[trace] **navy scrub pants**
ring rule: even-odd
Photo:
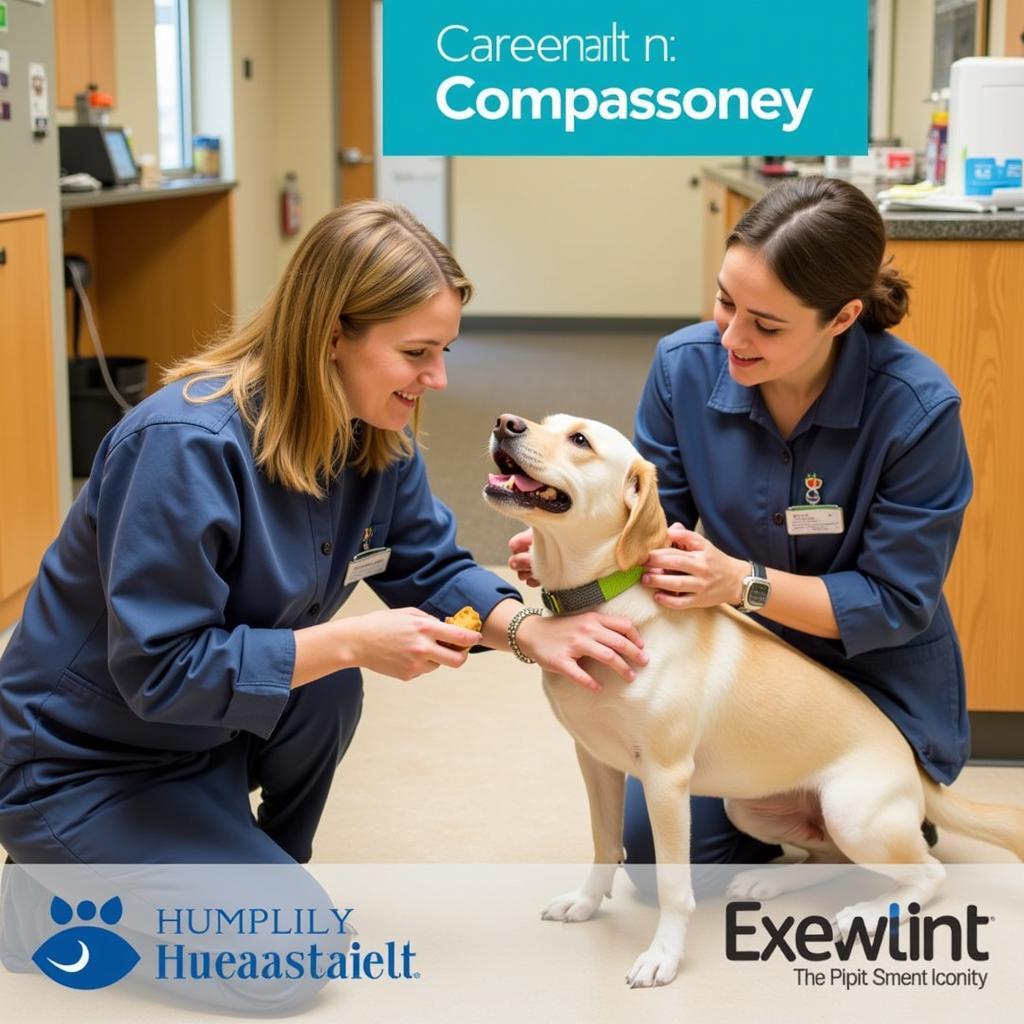
[[[44,793],[19,794],[10,772],[0,786],[0,840],[19,866],[5,868],[0,881],[0,963],[12,972],[30,971],[33,952],[54,926],[47,916],[52,894],[21,865],[72,864],[129,864],[132,872],[117,891],[125,907],[125,919],[152,921],[154,906],[251,906],[253,881],[243,869],[227,878],[195,865],[271,865],[272,876],[260,877],[260,896],[272,906],[318,908],[327,916],[333,901],[300,864],[310,860],[313,840],[336,769],[352,738],[362,709],[362,679],[354,668],[293,690],[273,734],[266,741],[247,733],[210,750],[178,756],[158,766],[116,763],[116,770],[95,771],[95,762],[85,761],[67,781]],[[143,970],[124,979],[125,986],[195,1009],[224,1009],[249,1016],[292,1013],[314,1000],[327,981],[313,977],[242,980],[240,976],[204,983],[185,979],[155,980]],[[130,924],[120,929],[147,964],[155,962],[158,939],[150,928],[133,930]],[[217,953],[223,938],[185,936],[188,954]],[[322,949],[345,953],[351,936],[317,936]],[[262,946],[286,954],[291,937],[261,935]],[[250,788],[262,789],[262,802],[254,817],[249,800]],[[137,865],[156,865],[148,878]]]
[[[730,873],[713,866],[717,865],[766,863],[781,855],[783,851],[780,846],[765,843],[738,830],[727,817],[722,799],[708,797],[691,797],[691,845],[690,856],[694,890],[697,895],[714,895],[723,890]],[[629,776],[627,782],[624,829],[625,867],[628,875],[640,891],[649,895],[656,895],[656,879],[653,867],[656,861],[652,832],[641,781]]]
[[[184,755],[158,767],[116,765],[116,772],[93,771],[95,762],[82,762],[85,771],[43,795],[19,792],[8,777],[0,791],[0,840],[15,862],[26,863],[304,863],[310,860],[313,840],[336,768],[351,742],[362,709],[362,681],[359,669],[350,669],[293,690],[273,734],[266,741],[247,733],[210,750]],[[254,819],[248,792],[261,787],[263,800]]]

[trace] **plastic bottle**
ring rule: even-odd
[[[947,141],[949,114],[947,110],[940,110],[933,113],[927,139],[926,152],[926,178],[935,185],[944,185],[946,173]]]

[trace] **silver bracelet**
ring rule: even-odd
[[[519,645],[516,638],[519,627],[526,618],[533,615],[544,615],[543,609],[532,607],[524,607],[515,614],[508,624],[506,633],[510,649],[517,659],[526,664],[536,664],[535,660],[525,655]]]

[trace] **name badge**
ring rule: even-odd
[[[357,553],[349,563],[344,583],[347,585],[384,572],[388,565],[391,554],[391,549],[386,547],[365,550]]]
[[[786,508],[787,533],[792,536],[830,534],[840,534],[845,531],[843,509],[836,505],[803,505]]]

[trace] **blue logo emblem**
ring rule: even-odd
[[[140,960],[140,956],[130,944],[114,932],[91,924],[65,929],[50,937],[35,953],[32,959],[44,974],[57,983],[73,989],[92,990],[107,987],[123,979]],[[51,919],[58,925],[67,925],[74,916],[73,907],[58,897],[53,897],[50,908]],[[99,911],[100,920],[111,927],[120,921],[123,911],[120,899],[115,897],[103,904]],[[93,901],[85,900],[78,904],[77,911],[80,920],[91,921],[98,911]]]

